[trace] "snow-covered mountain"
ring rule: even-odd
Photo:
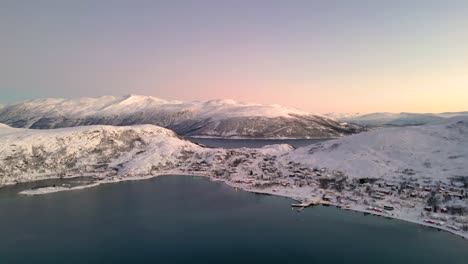
[[[231,100],[215,100],[199,102],[190,102],[170,101],[148,96],[129,95],[122,97],[107,96],[96,98],[62,99],[41,99],[9,104],[0,109],[0,123],[4,123],[13,127],[38,129],[71,127],[86,125],[115,125],[120,126],[140,124],[152,124],[172,129],[180,135],[189,136],[220,137],[284,138],[313,138],[338,137],[363,131],[360,127],[336,121],[327,117],[277,105],[266,105],[242,103]]]
[[[423,114],[417,113],[390,113],[382,112],[384,113],[379,113],[361,114],[357,113],[351,114],[344,114],[330,113],[325,115],[329,117],[333,118],[341,122],[345,122],[361,126],[370,127],[386,127],[405,126],[422,125],[430,123],[444,120],[445,118],[449,118],[457,116],[468,116],[468,112],[463,112],[437,113],[439,114],[427,113]]]
[[[404,177],[429,178],[448,181],[452,178],[463,177],[468,181],[468,117],[455,117],[432,124],[410,127],[389,128],[376,130],[316,144],[298,149],[283,157],[287,161],[292,161],[319,167],[325,167],[330,169],[342,171],[350,177],[365,178],[381,178]]]
[[[187,153],[202,148],[196,145],[181,139],[173,132],[167,129],[149,125],[144,125],[129,127],[93,126],[46,130],[37,130],[13,128],[0,123],[0,185],[20,181],[24,181],[61,176],[68,174],[79,175],[88,173],[107,172],[113,172],[121,174],[142,171],[148,174],[155,170],[177,166],[177,161]],[[138,165],[132,164],[139,161]]]
[[[446,112],[437,114],[437,116],[443,117],[446,118],[450,118],[458,116],[468,116],[468,111],[465,111],[461,112]]]
[[[155,175],[172,173],[187,174],[197,173],[206,176],[221,176],[225,179],[240,175],[244,177],[250,173],[261,176],[265,165],[272,166],[276,156],[283,155],[293,149],[288,145],[276,145],[268,146],[258,149],[239,149],[235,150],[225,149],[205,148],[179,137],[173,131],[152,125],[118,126],[89,126],[43,130],[33,129],[13,128],[0,123],[0,186],[20,182],[60,177],[97,176],[103,181],[112,181],[116,179],[128,179],[134,177],[150,177]]]

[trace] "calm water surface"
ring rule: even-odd
[[[209,147],[224,148],[239,148],[244,147],[255,148],[259,148],[267,145],[278,144],[288,144],[296,148],[306,146],[311,144],[320,142],[325,141],[330,139],[276,139],[233,139],[211,138],[199,138],[187,137],[186,139],[196,143],[200,143]]]
[[[13,186],[0,189],[0,263],[236,263],[439,263],[468,263],[468,241],[447,233],[400,221],[368,216],[358,213],[327,207],[309,208],[299,213],[290,209],[291,200],[286,198],[260,195],[235,190],[221,183],[210,182],[206,179],[186,176],[166,176],[148,180],[108,184],[89,189],[30,197],[14,195],[27,186]]]

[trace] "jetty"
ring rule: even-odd
[[[292,207],[301,207],[305,208],[306,207],[318,205],[322,203],[322,200],[318,198],[307,201],[303,201],[305,202],[291,204]]]

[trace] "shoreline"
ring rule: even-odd
[[[338,139],[342,137],[315,137],[311,138],[307,137],[302,137],[298,138],[292,137],[259,137],[261,138],[253,137],[238,137],[236,136],[232,137],[212,136],[190,136],[184,137],[183,135],[183,139],[190,140],[190,138],[199,139],[210,139],[231,140],[281,140],[329,140]]]
[[[48,187],[24,190],[17,193],[21,195],[31,196],[48,194],[67,191],[81,190],[96,187],[102,184],[116,183],[128,181],[134,181],[145,180],[165,176],[181,176],[202,177],[214,182],[221,182],[233,188],[252,193],[278,196],[288,198],[296,201],[300,201],[310,199],[315,197],[297,194],[296,196],[282,192],[251,187],[247,188],[242,184],[229,181],[225,179],[218,179],[202,173],[192,173],[173,170],[151,175],[122,177],[100,180],[98,179],[90,184],[77,186],[68,188],[60,186],[56,187]],[[328,205],[336,207],[338,209],[353,211],[355,212],[369,214],[373,216],[379,216],[420,225],[427,227],[436,229],[440,231],[444,231],[468,240],[468,233],[457,231],[441,226],[424,222],[424,221],[398,215],[382,213],[371,211],[368,210],[359,205],[349,205],[345,206],[331,202],[327,202]],[[62,179],[71,179],[81,177],[87,177],[82,175],[73,175],[69,177],[62,177]],[[58,179],[61,177],[54,177],[52,178],[45,178],[40,180]],[[90,177],[98,177],[100,174],[93,174],[93,176],[87,176]],[[14,184],[0,186],[0,188],[10,186],[15,184]]]

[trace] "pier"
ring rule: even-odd
[[[317,198],[318,199],[314,199],[309,201],[305,201],[301,203],[299,203],[291,204],[292,207],[303,207],[303,208],[317,205],[321,204],[323,201],[321,199]]]

